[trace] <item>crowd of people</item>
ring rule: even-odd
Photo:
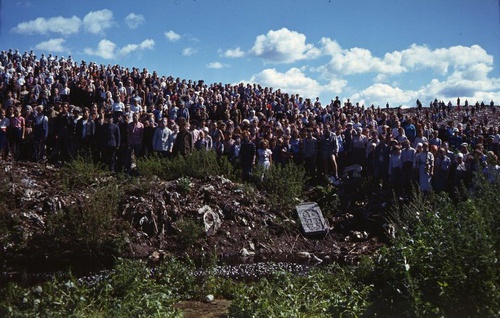
[[[71,56],[35,55],[33,51],[22,54],[17,50],[7,50],[0,53],[0,148],[2,160],[28,160],[39,162],[63,163],[79,155],[87,155],[97,162],[105,163],[113,172],[131,172],[133,160],[154,154],[167,158],[199,151],[214,151],[219,156],[225,156],[242,171],[242,180],[249,180],[255,165],[262,165],[265,170],[276,164],[303,165],[309,177],[328,179],[337,185],[347,167],[354,167],[365,176],[370,176],[384,187],[390,187],[400,192],[411,191],[412,184],[424,191],[448,191],[458,193],[472,186],[472,174],[479,171],[491,182],[498,182],[500,127],[494,102],[469,104],[468,100],[462,105],[459,97],[456,103],[434,100],[425,108],[418,99],[414,108],[408,109],[353,104],[349,99],[342,101],[337,97],[325,104],[317,97],[313,99],[256,84],[236,84],[208,83],[163,76],[143,69],[75,61]]]

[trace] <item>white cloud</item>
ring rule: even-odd
[[[221,69],[226,67],[228,66],[219,62],[212,62],[208,64],[207,63],[207,68],[216,69]]]
[[[297,68],[292,68],[284,73],[279,72],[275,69],[266,69],[257,74],[253,75],[249,83],[259,83],[265,86],[273,87],[277,89],[279,88],[291,94],[298,94],[305,97],[315,97],[321,94],[321,93],[324,88],[315,80],[308,77]]]
[[[105,59],[111,59],[115,58],[116,51],[117,45],[112,42],[106,39],[102,39],[98,44],[96,49],[94,50],[90,48],[86,48],[85,47],[84,52],[89,55],[93,55],[98,56]]]
[[[407,105],[414,105],[414,102],[417,98],[418,94],[414,91],[409,90],[405,91],[397,87],[393,87],[389,85],[385,84],[380,84],[378,83],[368,87],[360,92],[353,95],[352,100],[356,102],[358,101],[366,106],[370,106],[372,103],[376,106],[380,105],[382,108],[388,101],[392,106]]]
[[[103,9],[105,10],[93,11],[89,12],[83,19],[83,24],[86,31],[95,34],[102,34],[105,30],[109,28],[114,24],[113,15],[112,11],[107,9]]]
[[[343,79],[333,79],[329,81],[329,83],[324,86],[324,92],[327,93],[335,94],[337,95],[342,93],[344,89],[347,85],[347,80]]]
[[[125,19],[125,21],[130,29],[134,29],[138,27],[143,24],[144,24],[145,20],[144,16],[143,15],[139,15],[134,13],[130,13]]]
[[[263,58],[266,62],[279,63],[289,63],[305,59],[318,57],[322,52],[311,44],[305,44],[306,36],[295,31],[291,31],[286,28],[283,28],[277,31],[271,30],[265,35],[259,35],[256,39],[253,47],[250,52],[255,56]]]
[[[48,52],[68,52],[69,50],[64,46],[65,40],[66,39],[60,38],[56,38],[54,39],[50,39],[50,40],[38,43],[35,47],[35,49],[40,50],[42,50]]]
[[[334,56],[335,56],[342,53],[342,49],[338,42],[329,38],[327,38],[323,37],[320,41],[321,49],[322,53],[327,55]]]
[[[400,65],[400,55],[398,52],[386,53],[383,59],[373,56],[369,50],[357,47],[346,50],[339,51],[338,48],[333,48],[331,47],[326,50],[334,55],[328,64],[317,69],[323,72],[325,77],[329,77],[332,74],[351,75],[356,74],[375,73],[388,74],[397,74],[407,71],[404,67]]]
[[[12,29],[13,32],[21,34],[29,34],[27,35],[41,34],[46,35],[50,33],[58,33],[64,36],[70,35],[78,32],[82,23],[82,22],[78,17],[74,16],[70,18],[66,18],[59,16],[46,19],[47,18],[40,17],[34,20],[19,23],[17,26]]]
[[[197,50],[191,47],[186,47],[188,48],[184,48],[182,52],[182,55],[186,56],[190,56],[196,53],[197,51]]]
[[[241,47],[238,47],[234,49],[229,49],[222,53],[222,56],[229,58],[239,58],[244,56],[246,54],[239,48]]]
[[[171,30],[164,32],[164,36],[170,41],[173,42],[177,41],[181,39],[181,36],[173,31],[174,30]]]
[[[155,41],[151,39],[147,39],[145,40],[139,44],[129,44],[125,46],[119,50],[119,54],[124,55],[128,54],[135,51],[140,51],[148,49],[150,50],[154,48],[155,42]]]

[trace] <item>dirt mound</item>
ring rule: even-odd
[[[155,178],[147,180],[142,177],[133,177],[134,181],[113,176],[106,176],[94,182],[102,184],[114,183],[123,189],[115,219],[126,223],[126,245],[117,256],[148,258],[158,260],[168,255],[183,256],[187,254],[193,256],[216,252],[219,256],[230,259],[239,258],[255,258],[261,260],[276,258],[303,259],[311,262],[336,261],[351,263],[357,261],[360,255],[374,253],[382,244],[383,231],[381,214],[370,211],[370,206],[377,207],[377,203],[357,198],[349,201],[345,211],[323,211],[330,226],[329,233],[321,237],[307,237],[301,230],[300,222],[293,208],[280,211],[272,210],[264,192],[260,192],[253,187],[236,183],[221,176],[206,178],[202,180],[188,178],[166,181]],[[59,178],[59,168],[48,165],[28,163],[2,163],[0,168],[4,173],[4,185],[0,194],[5,201],[1,208],[3,235],[0,239],[5,256],[20,258],[35,254],[46,255],[53,247],[49,243],[44,247],[43,235],[47,230],[47,218],[58,213],[63,215],[71,208],[82,208],[96,193],[90,185],[69,193]],[[317,200],[317,190],[312,189],[307,192],[307,199]],[[349,188],[338,190],[348,196]],[[107,235],[114,236],[121,234],[111,231]]]

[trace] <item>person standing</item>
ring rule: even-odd
[[[132,153],[135,157],[136,160],[142,157],[142,150],[144,131],[144,125],[139,120],[139,113],[134,113],[132,117],[132,122],[128,124],[127,129],[127,140],[128,142],[127,147],[128,151],[126,159],[126,164],[125,169],[130,172],[132,160]]]
[[[166,158],[170,155],[172,148],[172,139],[173,135],[171,130],[167,127],[168,119],[164,117],[160,120],[159,125],[156,129],[153,138],[153,150],[159,154],[162,158]]]
[[[174,142],[172,151],[174,156],[180,154],[184,156],[191,153],[193,149],[193,141],[191,132],[187,128],[188,123],[185,118],[181,117],[178,120],[179,131]]]
[[[49,128],[48,123],[48,118],[43,113],[43,107],[44,106],[40,105],[36,107],[36,114],[33,121],[33,158],[34,162],[39,162],[44,159],[45,151],[45,142],[48,137],[48,132]]]
[[[111,114],[107,114],[105,117],[103,126],[102,127],[102,137],[101,146],[103,153],[103,158],[104,162],[109,168],[110,172],[115,172],[116,158],[116,153],[120,145],[120,140],[121,136],[119,127],[113,122],[113,118]]]
[[[18,108],[14,108],[12,116],[8,118],[10,123],[9,134],[9,148],[12,154],[13,159],[16,161],[19,159],[21,142],[24,140],[25,134],[25,119],[21,115]]]
[[[10,120],[5,115],[5,110],[1,109],[0,110],[0,148],[1,158],[2,160],[6,160],[7,156],[8,145],[7,136],[7,131],[9,128],[10,124]]]
[[[431,179],[433,175],[434,171],[434,157],[429,150],[429,143],[425,142],[422,147],[422,151],[416,154],[415,159],[415,168],[417,169],[419,176],[419,187],[422,192],[427,193],[432,190],[431,183]]]
[[[243,131],[243,140],[241,146],[239,155],[240,157],[240,161],[242,169],[242,178],[243,182],[250,181],[252,173],[253,166],[255,165],[256,155],[256,148],[255,144],[251,141],[250,137],[250,133],[247,131]]]

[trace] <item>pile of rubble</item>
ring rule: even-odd
[[[219,176],[202,180],[183,178],[166,182],[157,178],[141,179],[126,187],[116,215],[130,224],[128,246],[121,256],[136,257],[148,257],[154,260],[169,255],[189,255],[194,256],[215,251],[222,257],[254,258],[261,260],[285,256],[310,262],[335,261],[353,263],[362,255],[374,253],[382,244],[379,235],[374,235],[370,229],[360,229],[357,218],[347,212],[339,212],[327,219],[328,229],[321,237],[307,235],[295,210],[281,211],[279,215],[272,212],[265,195],[254,189]],[[58,167],[30,163],[2,164],[0,168],[5,172],[4,177],[8,186],[1,191],[12,201],[3,222],[8,218],[17,218],[17,233],[22,233],[23,238],[0,237],[4,252],[19,250],[17,244],[29,242],[31,237],[46,230],[46,217],[54,213],[59,213],[71,207],[80,205],[92,195],[92,191],[80,190],[69,194],[58,179]],[[127,181],[116,178],[118,185]]]

